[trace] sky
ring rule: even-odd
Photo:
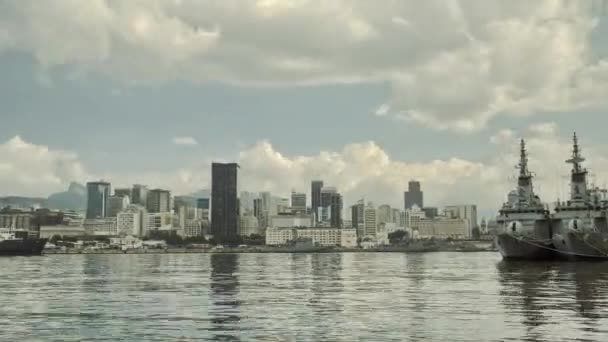
[[[322,179],[342,192],[347,206],[360,198],[401,208],[408,180],[421,180],[427,205],[476,203],[485,214],[496,210],[513,187],[519,138],[527,139],[532,170],[537,174],[536,189],[546,203],[567,197],[568,157],[573,131],[578,132],[593,182],[602,187],[608,180],[608,115],[608,1],[522,1],[396,1],[339,0],[329,1],[297,0],[44,0],[0,1],[0,195],[44,196],[65,189],[71,181],[108,180],[115,186],[142,183],[184,194],[210,187],[210,164],[213,160],[240,163],[239,190],[268,191],[284,197],[292,190],[309,192],[311,179]]]

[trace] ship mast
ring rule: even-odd
[[[529,205],[536,204],[532,181],[533,176],[528,167],[528,154],[526,148],[525,142],[522,138],[520,145],[520,160],[518,166],[519,170],[518,183],[518,191],[519,201],[520,205]]]
[[[566,163],[574,164],[573,165],[572,173],[586,173],[587,171],[582,167],[581,163],[585,161],[585,158],[582,157],[581,152],[582,151],[578,143],[578,139],[576,133],[574,133],[573,138],[573,143],[572,158],[567,160]]]
[[[531,175],[528,169],[528,157],[525,145],[525,142],[522,138],[520,145],[520,161],[518,167],[520,171],[520,173],[519,177],[522,178],[527,178],[531,177]]]
[[[587,179],[586,178],[588,171],[581,164],[586,160],[582,156],[581,152],[582,150],[578,143],[578,139],[576,133],[574,133],[573,138],[573,142],[572,157],[565,162],[573,165],[571,172],[571,200],[578,201],[586,201],[588,198]]]

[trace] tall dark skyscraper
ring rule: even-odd
[[[238,213],[237,176],[238,164],[234,163],[212,163],[212,185],[211,208],[211,232],[218,243],[233,244],[238,241],[238,222],[239,220]]]
[[[91,182],[87,183],[87,202],[86,219],[90,219],[101,218],[106,217],[108,208],[108,199],[110,195],[111,191],[111,187],[110,183],[105,182],[101,181],[102,182]]]
[[[318,217],[317,217],[319,209],[321,206],[321,188],[322,190],[324,184],[323,181],[319,180],[314,180],[311,184],[311,207],[312,211],[315,216],[315,219],[318,223],[319,219]]]
[[[424,208],[423,201],[423,192],[421,191],[421,187],[420,182],[416,181],[410,181],[408,184],[408,190],[404,194],[404,209],[411,209],[415,205],[420,208]]]
[[[331,207],[330,213],[331,213],[330,217],[331,227],[338,228],[342,228],[342,206],[343,208],[342,196],[338,193],[333,193],[330,199],[330,209]]]
[[[148,188],[144,185],[135,184],[132,189],[131,194],[131,203],[140,205],[144,207],[147,207],[147,202]]]

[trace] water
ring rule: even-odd
[[[66,255],[31,257],[0,258],[0,341],[387,341],[606,341],[608,337],[608,263],[503,263],[497,253],[436,253],[418,254],[378,253],[347,253],[343,254],[312,254]]]

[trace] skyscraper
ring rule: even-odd
[[[171,212],[171,195],[170,191],[166,190],[158,189],[154,189],[148,192],[147,201],[147,208],[148,212],[152,213],[156,213]]]
[[[101,181],[99,182],[87,182],[87,202],[86,219],[90,219],[101,218],[106,217],[108,208],[108,199],[110,195],[111,191],[111,187],[110,183]]]
[[[211,210],[212,214],[211,223],[211,230],[212,234],[218,243],[233,244],[238,241],[238,226],[239,222],[238,211],[237,182],[237,174],[238,164],[234,163],[212,163],[212,187]]]
[[[298,193],[294,191],[292,191],[291,196],[291,206],[292,212],[298,213],[301,214],[305,214],[306,212],[306,194],[304,193]]]
[[[342,201],[342,197],[338,192],[331,194],[330,201],[330,219],[331,227],[336,228],[342,228],[342,208],[343,206]]]
[[[420,208],[424,208],[423,201],[423,192],[421,191],[421,187],[420,182],[416,181],[410,181],[408,184],[408,191],[404,192],[404,209],[411,209],[415,205]]]
[[[318,216],[319,209],[321,206],[321,188],[322,190],[324,184],[323,181],[319,180],[315,180],[311,182],[311,208],[313,213],[315,217],[316,222],[320,221],[320,218],[316,216]]]
[[[133,204],[137,204],[142,206],[147,207],[147,200],[148,188],[144,185],[135,184],[133,187],[131,194],[131,203]]]
[[[113,195],[123,197],[127,196],[131,200],[132,197],[130,188],[116,188]]]
[[[352,213],[352,227],[356,229],[357,235],[361,239],[364,235],[364,227],[365,223],[364,216],[364,211],[365,205],[363,199],[361,199],[356,204],[351,207]]]

